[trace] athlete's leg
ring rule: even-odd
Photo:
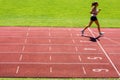
[[[95,22],[98,28],[98,32],[101,33],[99,21],[97,20],[95,20]]]
[[[84,32],[86,29],[92,25],[93,21],[90,21],[88,25],[82,30]]]

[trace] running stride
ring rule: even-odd
[[[81,31],[83,37],[84,33],[84,31],[89,27],[91,26],[93,22],[95,22],[98,28],[99,34],[100,36],[103,35],[103,32],[101,32],[99,23],[97,17],[98,13],[102,10],[101,9],[97,9],[98,3],[99,2],[93,2],[91,6],[92,7],[90,12],[91,16],[89,24]]]

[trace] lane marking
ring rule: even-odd
[[[82,35],[80,34],[76,34],[77,37],[80,37]]]
[[[49,58],[51,62],[52,58],[52,57],[50,56]]]
[[[67,65],[85,65],[83,64],[87,65],[85,64],[90,65],[111,65],[108,63],[57,63],[53,62],[55,63],[43,62],[0,62],[0,64],[31,64],[29,65],[34,64],[38,64],[51,65],[49,64],[56,65],[54,64],[59,65],[64,65],[62,64]]]
[[[79,54],[78,58],[80,62],[82,61],[81,56]]]
[[[20,67],[21,66],[17,66],[16,73],[17,74],[18,74]]]
[[[103,38],[108,40],[112,42],[118,44],[116,45],[120,45],[120,43],[119,42],[107,37],[103,37]],[[120,38],[115,38],[118,39],[120,40]],[[93,33],[98,34],[96,32]]]
[[[75,40],[73,38],[72,43],[75,44]]]
[[[82,53],[87,54],[96,54],[96,53],[92,53],[88,52],[89,53],[85,52],[21,52],[24,54],[84,54]],[[7,53],[11,54],[15,54],[20,52],[0,52],[0,54],[9,54]],[[104,54],[102,53],[97,53],[98,54]]]
[[[22,61],[23,55],[21,53],[19,60],[20,61]]]
[[[85,43],[89,42],[90,44],[90,41],[80,40],[81,43],[85,42],[83,43]]]
[[[87,74],[85,68],[86,67],[82,67],[83,71],[85,75]]]
[[[23,45],[22,52],[25,50],[25,45]]]
[[[75,48],[76,52],[78,52],[78,48],[76,46]]]
[[[50,47],[49,45],[49,51],[53,50],[52,49],[51,45]]]
[[[70,36],[73,37],[73,34],[71,32]]]
[[[25,38],[25,36],[0,36],[1,39],[1,37],[8,38],[10,37],[11,38]],[[70,37],[68,36],[69,37],[65,36],[61,37],[63,36],[58,37],[52,36],[50,37],[51,39],[58,38],[58,39],[61,38],[72,39],[72,37]],[[39,36],[28,36],[28,38],[50,38],[47,36],[43,36],[45,37],[41,36],[37,37]],[[73,38],[79,39],[79,37],[75,37]]]
[[[53,68],[51,66],[50,68],[50,73],[52,73],[53,72]]]
[[[93,50],[94,51],[98,49],[93,48],[84,48],[84,50]]]
[[[102,46],[100,42],[97,40],[96,40],[99,46],[105,55],[108,59],[115,70],[119,76],[120,78],[120,73],[115,65],[110,58],[108,54]],[[90,33],[91,33],[94,38],[95,36],[89,28],[88,29]]]
[[[93,72],[100,72],[104,71],[105,72],[109,72],[109,69],[99,68],[95,68],[97,69],[92,69]]]
[[[120,43],[118,41],[112,40],[112,39],[107,37],[103,37],[103,38],[108,40],[118,45],[120,45]]]
[[[45,46],[51,45],[56,46],[54,45],[63,46],[79,46],[79,44],[38,44],[28,43],[30,44],[27,43],[26,45],[33,45],[38,46],[47,45]],[[12,46],[17,45],[24,45],[24,43],[7,43],[9,44],[5,43],[1,43],[3,44],[0,43],[1,45],[14,45]]]
[[[51,39],[49,39],[49,43],[51,43]]]

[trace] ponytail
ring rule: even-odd
[[[92,3],[91,7],[95,6],[95,5],[99,3],[96,1]]]

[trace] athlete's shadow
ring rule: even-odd
[[[100,38],[101,36],[94,37],[88,36],[83,35],[83,37],[85,37],[89,38],[89,40],[93,42],[97,42],[97,40],[100,41]]]

